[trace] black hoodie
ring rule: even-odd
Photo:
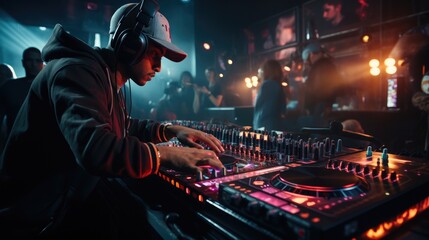
[[[32,206],[25,206],[20,214],[27,220],[49,217],[72,185],[79,191],[79,186],[89,186],[101,177],[122,177],[141,178],[158,171],[159,161],[154,143],[167,141],[162,131],[164,126],[147,120],[132,119],[127,121],[114,83],[113,68],[115,60],[113,51],[108,49],[94,49],[66,32],[61,25],[56,25],[50,39],[42,51],[42,57],[47,64],[34,80],[27,96],[18,115],[5,148],[1,168],[1,196],[7,196],[10,203],[30,201]],[[129,133],[125,134],[125,125],[129,121]]]

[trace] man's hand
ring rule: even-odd
[[[169,136],[176,136],[179,141],[183,144],[190,147],[202,149],[205,149],[205,145],[212,150],[217,154],[219,154],[225,151],[219,139],[210,134],[208,134],[199,130],[194,129],[183,126],[177,125],[171,125],[166,128],[167,134]]]

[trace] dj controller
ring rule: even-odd
[[[184,121],[176,123],[199,129],[215,136],[222,141],[226,152],[219,156],[225,167],[224,169],[215,169],[208,167],[198,174],[190,174],[162,167],[157,175],[167,188],[175,189],[175,196],[183,202],[188,202],[207,221],[218,228],[230,233],[231,238],[256,239],[339,239],[379,239],[390,235],[418,216],[429,207],[429,165],[423,160],[390,154],[387,148],[375,146],[369,142],[365,147],[355,148],[344,139],[325,134],[270,132],[258,131],[232,126]],[[174,139],[166,144],[173,146],[182,146]]]

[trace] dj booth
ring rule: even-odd
[[[177,121],[176,123],[201,130],[214,135],[222,141],[226,152],[219,157],[226,168],[220,170],[208,168],[198,174],[190,174],[162,167],[158,174],[142,180],[117,180],[134,200],[147,210],[147,220],[158,237],[164,239],[378,239],[387,237],[421,239],[429,238],[427,225],[429,201],[429,167],[425,160],[391,154],[387,148],[370,136],[346,131],[337,126],[332,125],[325,129],[304,129],[298,133],[256,131],[233,125],[186,121]],[[175,138],[163,145],[183,147]]]

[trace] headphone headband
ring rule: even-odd
[[[155,0],[142,0],[141,2],[133,7],[120,19],[112,38],[112,45],[119,60],[125,63],[132,64],[136,63],[140,60],[147,48],[148,40],[143,30],[150,26],[150,22],[155,16],[159,8],[158,2]],[[135,18],[135,26],[126,26],[132,22],[129,18],[134,13],[136,8],[138,8],[138,12]]]

